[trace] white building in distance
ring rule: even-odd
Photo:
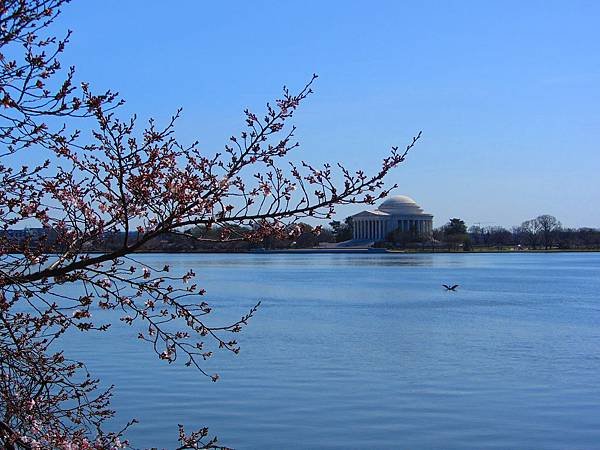
[[[420,237],[430,236],[433,229],[433,215],[425,213],[421,207],[411,198],[403,195],[396,195],[387,199],[376,209],[372,211],[364,211],[352,216],[353,224],[353,239],[358,240],[372,240],[376,241],[386,239],[389,233],[398,229],[403,232],[411,232]]]

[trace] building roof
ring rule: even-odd
[[[425,214],[423,210],[414,200],[407,196],[401,195],[396,195],[387,199],[380,205],[378,209],[392,215],[418,215]]]
[[[423,211],[423,209],[410,197],[402,195],[394,195],[382,202],[377,209],[370,211],[364,211],[356,215],[379,215],[383,216],[387,215],[394,216],[411,216],[418,215],[431,216]]]
[[[372,210],[370,211],[366,210],[356,214],[352,217],[363,216],[389,216],[390,214],[386,212],[376,209],[377,210]]]

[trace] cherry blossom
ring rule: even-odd
[[[9,0],[0,2],[0,258],[0,444],[9,449],[118,449],[130,446],[123,436],[135,422],[133,418],[122,430],[105,431],[105,422],[115,414],[110,407],[112,388],[103,390],[82,361],[72,360],[61,350],[61,338],[70,329],[86,333],[109,333],[113,324],[103,312],[113,310],[151,354],[169,363],[183,362],[216,383],[220,375],[206,373],[203,363],[220,350],[238,355],[240,346],[236,337],[258,311],[260,300],[232,323],[215,325],[205,319],[213,309],[208,303],[211,294],[202,287],[202,269],[184,271],[183,275],[167,267],[151,267],[135,257],[150,241],[175,233],[190,239],[210,240],[208,231],[218,229],[221,242],[245,239],[256,242],[268,237],[293,238],[303,231],[298,224],[303,218],[330,219],[338,205],[374,202],[390,193],[383,179],[404,160],[421,135],[416,135],[404,149],[393,147],[381,161],[380,169],[370,176],[361,170],[352,171],[341,164],[316,164],[290,159],[301,144],[294,140],[295,128],[289,122],[316,85],[316,74],[295,93],[288,88],[260,114],[245,109],[244,129],[233,135],[220,153],[206,153],[196,142],[181,144],[174,135],[179,111],[162,127],[152,120],[141,128],[136,119],[119,116],[122,101],[111,91],[96,94],[88,83],[75,83],[75,68],[63,68],[60,59],[71,33],[61,38],[45,35],[66,0]],[[179,426],[179,449],[219,448],[216,438],[210,439],[207,427],[189,433]],[[102,253],[92,253],[97,243],[115,237],[119,245]],[[21,156],[29,152],[41,163],[32,167],[20,165]],[[16,239],[11,232],[28,227],[44,231]],[[183,233],[192,226],[201,233]]]

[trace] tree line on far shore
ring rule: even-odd
[[[378,246],[390,246],[398,248],[413,248],[420,247],[458,251],[499,250],[600,250],[600,229],[586,227],[576,228],[563,227],[560,221],[552,215],[541,215],[535,218],[522,222],[519,226],[515,226],[509,229],[501,226],[482,226],[478,224],[469,226],[462,220],[458,218],[452,218],[444,225],[435,229],[430,237],[421,237],[417,236],[413,239],[409,236],[395,232],[384,242],[378,244]]]
[[[560,221],[552,215],[541,215],[508,229],[501,226],[483,226],[476,224],[468,227],[462,219],[452,218],[444,225],[434,229],[431,236],[418,235],[415,230],[407,231],[396,230],[388,234],[385,240],[375,243],[376,247],[403,249],[414,249],[468,251],[485,249],[506,250],[510,249],[549,250],[555,249],[566,250],[600,250],[600,229],[587,227],[575,228],[563,227]],[[324,230],[328,236],[332,234],[335,242],[341,242],[352,239],[353,228],[352,217],[347,217],[344,222],[336,221],[330,222],[329,227]]]
[[[384,240],[373,243],[380,248],[435,251],[524,250],[600,250],[600,229],[586,227],[576,228],[563,227],[558,219],[550,215],[541,215],[509,229],[499,226],[483,226],[476,224],[468,227],[462,219],[453,218],[441,227],[435,228],[430,236],[419,235],[415,230],[407,231],[396,230],[388,234]],[[288,239],[275,236],[264,236],[260,240],[243,238],[253,234],[252,228],[239,226],[234,230],[239,240],[222,240],[223,233],[231,234],[232,230],[219,227],[196,227],[190,228],[181,233],[166,234],[158,238],[152,239],[143,246],[142,251],[175,252],[200,251],[242,252],[263,249],[305,249],[353,240],[353,226],[352,217],[348,217],[343,221],[332,221],[326,226],[315,226],[305,223],[298,223],[288,226],[295,229]],[[88,251],[107,251],[119,247],[125,238],[125,233],[109,233],[88,244]],[[38,229],[21,231],[14,237],[26,241],[30,247],[36,239],[51,240],[53,233]]]

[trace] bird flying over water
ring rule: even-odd
[[[447,291],[455,291],[457,287],[459,287],[458,283],[452,286],[449,286],[445,284],[441,285],[446,288]]]

